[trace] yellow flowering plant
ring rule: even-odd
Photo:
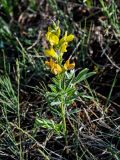
[[[56,115],[53,115],[59,117],[56,124],[52,119],[52,121],[48,120],[43,120],[37,119],[37,123],[41,124],[44,128],[52,129],[53,130],[58,134],[58,133],[64,136],[65,138],[66,144],[67,142],[67,133],[66,118],[67,120],[69,114],[67,114],[67,108],[72,105],[74,101],[76,101],[81,94],[78,91],[76,83],[77,84],[78,84],[82,81],[86,80],[89,77],[96,73],[94,72],[89,72],[88,74],[88,69],[86,68],[79,72],[77,76],[75,76],[75,62],[72,62],[71,59],[67,59],[66,63],[65,61],[64,63],[63,56],[67,51],[67,49],[69,42],[73,41],[74,37],[74,35],[72,34],[68,34],[66,30],[65,34],[61,39],[61,30],[58,24],[57,24],[53,22],[52,26],[48,27],[48,30],[46,34],[46,39],[49,45],[49,48],[45,49],[44,52],[45,56],[49,58],[45,62],[45,64],[50,70],[53,73],[52,84],[49,84],[49,91],[46,91],[45,94],[46,100],[51,108],[52,113]]]
[[[53,27],[48,27],[48,32],[46,34],[46,39],[49,43],[50,48],[49,49],[45,49],[44,54],[48,57],[50,57],[50,61],[46,61],[45,63],[50,69],[53,74],[58,75],[65,72],[65,70],[69,70],[74,68],[75,67],[75,63],[70,63],[70,62],[69,58],[65,63],[64,65],[62,64],[63,60],[63,55],[66,51],[67,52],[68,43],[74,39],[74,35],[70,34],[69,36],[66,30],[64,37],[60,38],[60,35],[61,31],[59,25],[56,25],[54,22],[52,26]]]

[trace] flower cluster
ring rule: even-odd
[[[59,25],[56,25],[54,22],[53,25],[50,27],[48,27],[48,32],[46,34],[46,39],[49,43],[50,48],[45,50],[44,53],[46,56],[50,57],[50,60],[49,61],[45,61],[45,64],[50,68],[52,73],[56,75],[61,73],[67,70],[70,70],[74,68],[75,67],[75,63],[70,63],[70,59],[69,59],[63,64],[62,65],[63,58],[62,58],[64,53],[68,51],[67,50],[68,43],[74,39],[74,35],[70,34],[69,36],[66,30],[64,37],[60,38],[61,31]]]

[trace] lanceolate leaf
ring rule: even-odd
[[[87,73],[88,71],[88,69],[86,68],[82,70],[73,81],[74,84],[78,83],[85,80],[95,74],[97,72],[91,72]]]

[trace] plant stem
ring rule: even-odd
[[[20,119],[20,110],[19,97],[20,83],[20,71],[19,62],[17,59],[16,63],[17,67],[17,81],[18,89],[17,87],[18,92],[17,90],[18,103],[17,108],[18,106],[18,126],[20,129],[21,125],[20,122],[21,124]],[[20,145],[20,160],[24,159],[23,158],[22,151],[21,136],[21,134],[19,137]]]
[[[61,110],[61,114],[63,125],[63,129],[65,141],[65,142],[67,146],[67,134],[66,121],[66,109],[64,101],[64,98],[62,94],[61,96],[60,100],[61,98],[61,105],[60,106]],[[59,77],[59,88],[61,89],[64,76],[63,75],[59,75],[58,79]]]
[[[63,124],[64,135],[65,139],[65,143],[67,144],[67,134],[66,121],[65,113],[66,109],[65,111],[65,106],[63,102],[61,105],[61,112]]]

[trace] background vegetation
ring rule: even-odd
[[[0,160],[19,160],[40,160],[44,159],[59,160],[120,160],[120,130],[119,126],[120,122],[120,105],[119,101],[120,95],[120,52],[120,7],[119,0],[45,0],[0,0]],[[51,122],[53,119],[53,114],[50,109],[49,103],[47,103],[44,96],[48,85],[51,81],[52,75],[44,64],[45,58],[43,51],[46,46],[45,35],[47,28],[53,21],[59,20],[61,29],[75,35],[75,40],[68,48],[68,52],[65,53],[64,60],[66,60],[72,55],[76,64],[76,76],[78,71],[87,68],[91,71],[96,71],[95,75],[81,83],[77,86],[81,94],[78,100],[68,107],[67,114],[69,118],[66,119],[68,132],[67,135],[68,145],[65,144],[63,137],[53,131],[53,127],[57,133],[59,126]],[[43,121],[36,121],[37,118],[47,118],[49,122]],[[56,117],[53,121],[57,122],[57,108],[55,108]]]

